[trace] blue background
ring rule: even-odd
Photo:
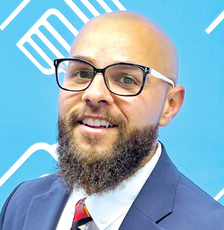
[[[224,1],[194,1],[146,0],[138,1],[120,0],[121,4],[128,10],[136,11],[149,17],[167,32],[177,46],[180,60],[179,77],[179,83],[186,87],[186,98],[182,109],[170,125],[160,130],[160,139],[165,145],[170,156],[180,170],[197,184],[214,197],[224,188],[224,122],[223,118],[224,104],[224,73],[223,69],[224,63],[224,20],[208,35],[205,30],[224,10]],[[29,148],[37,143],[42,142],[52,145],[56,144],[57,130],[57,99],[59,91],[56,83],[54,74],[47,75],[40,71],[16,45],[17,43],[48,9],[53,8],[59,10],[74,26],[78,30],[85,24],[63,0],[50,0],[46,1],[36,0],[31,0],[26,6],[0,33],[0,135],[0,180],[13,165]],[[0,187],[0,208],[4,201],[15,186],[20,182],[55,172],[57,168],[55,159],[45,150],[39,150],[34,152]],[[0,0],[0,26],[20,4],[22,0]],[[70,45],[75,37],[56,16],[52,15],[47,19]],[[69,54],[43,26],[39,29],[60,51],[65,57]],[[35,34],[31,37],[52,60],[56,57]],[[45,68],[50,68],[45,62],[33,49],[29,43],[23,44]],[[72,0],[90,20],[93,15],[80,0]],[[97,9],[100,14],[105,13],[105,11],[96,0],[90,0],[91,4]],[[103,1],[114,11],[119,9],[111,0]],[[224,205],[224,196],[218,200]]]

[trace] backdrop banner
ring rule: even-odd
[[[0,0],[0,92],[0,208],[14,187],[24,181],[50,174],[57,171],[57,156],[56,151],[57,143],[57,100],[59,92],[55,77],[53,62],[54,58],[68,57],[70,46],[81,27],[93,17],[107,12],[121,10],[129,10],[138,12],[150,18],[166,31],[175,43],[179,54],[179,84],[186,86],[186,98],[182,109],[170,125],[160,130],[159,138],[164,144],[171,158],[181,171],[218,201],[224,205],[224,92],[224,1],[201,1],[191,0],[187,1],[153,0],[57,0],[49,0],[45,1],[35,0]]]

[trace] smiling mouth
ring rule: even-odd
[[[98,119],[86,118],[80,121],[79,122],[79,123],[87,126],[99,128],[100,127],[107,128],[111,128],[116,126],[107,121],[103,119]]]

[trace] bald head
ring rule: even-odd
[[[157,25],[146,17],[137,13],[126,11],[117,11],[98,16],[89,21],[81,30],[73,43],[70,56],[84,56],[88,55],[92,59],[101,57],[104,62],[101,62],[102,66],[97,67],[105,67],[105,58],[106,56],[111,63],[106,64],[110,64],[117,61],[126,61],[148,66],[158,71],[167,77],[171,79],[176,83],[178,74],[178,59],[176,49],[172,41],[166,33]],[[94,53],[88,54],[93,47],[95,49]]]

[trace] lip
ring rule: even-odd
[[[106,128],[96,127],[98,128],[88,126],[81,124],[79,126],[82,133],[87,135],[96,136],[101,136],[105,135],[113,129],[110,128]]]

